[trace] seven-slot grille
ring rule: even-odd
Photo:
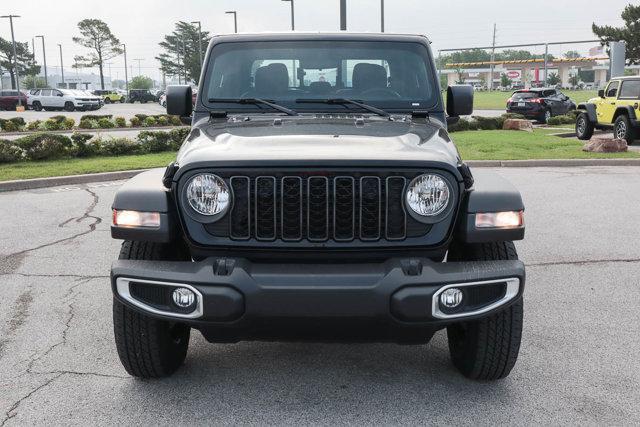
[[[248,240],[298,242],[305,240],[312,242],[334,241],[339,242],[389,240],[401,240],[406,238],[408,229],[412,235],[426,233],[428,226],[418,224],[406,214],[403,204],[404,192],[411,178],[396,173],[383,176],[363,174],[354,176],[338,173],[332,174],[302,175],[283,173],[279,175],[232,176],[225,179],[233,192],[233,205],[226,219],[210,225],[206,228],[215,235],[228,237],[233,240]]]

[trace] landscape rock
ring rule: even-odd
[[[529,132],[533,132],[533,127],[532,122],[522,119],[505,119],[503,126],[503,130],[521,130]]]
[[[587,152],[606,153],[624,152],[628,151],[628,146],[626,141],[621,139],[605,138],[594,138],[589,141],[587,141],[583,147],[583,151]]]

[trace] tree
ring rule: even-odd
[[[110,29],[106,23],[98,19],[84,19],[77,24],[81,35],[80,37],[73,37],[74,42],[91,50],[86,56],[79,55],[74,57],[75,61],[74,68],[88,68],[97,66],[99,69],[101,89],[105,89],[103,68],[105,62],[123,53],[120,41],[112,34]]]
[[[572,59],[581,58],[582,56],[578,51],[574,50],[569,50],[571,51],[567,51],[564,55],[565,58]]]
[[[456,84],[463,84],[465,83],[465,79],[463,75],[464,73],[463,69],[461,68],[457,68],[456,71],[458,78],[456,82]]]
[[[576,88],[579,85],[580,81],[578,73],[573,75],[571,75],[568,80],[572,88]]]
[[[512,84],[512,80],[504,73],[502,73],[500,82],[501,86],[505,88],[510,86]]]
[[[43,88],[47,87],[45,80],[43,77],[32,75],[27,75],[21,82],[22,87],[26,89]]]
[[[549,73],[548,77],[547,78],[547,84],[551,86],[555,86],[560,83],[561,80],[560,79],[557,73]]]
[[[594,23],[592,25],[592,30],[595,35],[599,37],[603,46],[608,45],[613,41],[624,41],[626,45],[627,64],[636,64],[640,63],[640,5],[635,6],[630,4],[626,6],[621,15],[624,22],[624,27],[603,26],[599,26]]]
[[[209,32],[203,31],[201,41],[197,27],[187,22],[180,21],[176,23],[174,31],[170,34],[164,36],[164,40],[159,44],[164,51],[156,58],[160,63],[160,69],[167,75],[182,76],[186,82],[192,81],[198,83],[202,67],[199,50],[201,44],[204,51],[210,40]]]
[[[115,79],[111,81],[112,88],[124,89],[126,86],[126,82],[123,80]]]
[[[129,88],[132,89],[150,89],[153,87],[154,83],[152,79],[146,76],[139,75],[131,79],[129,83]]]
[[[32,54],[29,49],[29,42],[16,42],[17,69],[20,76],[32,75],[40,73],[40,66],[36,65]],[[16,85],[14,65],[13,48],[12,42],[4,39],[0,37],[0,68],[9,71],[12,88],[17,89]]]

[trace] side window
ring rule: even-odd
[[[640,99],[640,80],[627,80],[622,82],[620,89],[619,99]]]
[[[605,96],[608,97],[616,97],[619,85],[619,81],[612,81],[607,88]]]
[[[61,92],[57,90],[52,90],[51,92],[51,96],[60,96],[61,94]]]
[[[49,89],[45,89],[40,92],[41,97],[42,96],[51,96],[51,90]]]

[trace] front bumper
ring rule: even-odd
[[[525,276],[524,264],[518,260],[501,261],[436,263],[427,259],[409,258],[393,258],[381,263],[353,264],[280,264],[256,263],[240,258],[208,259],[198,262],[169,262],[118,260],[113,263],[111,274],[112,289],[116,298],[133,309],[154,317],[186,323],[201,330],[209,341],[237,341],[243,339],[280,339],[292,336],[299,338],[336,338],[343,333],[364,340],[428,340],[433,332],[451,323],[484,317],[502,309],[518,299],[524,290]],[[439,306],[439,293],[452,286],[462,289],[469,306],[451,311]],[[170,292],[177,287],[186,287],[196,292],[197,302],[189,312],[181,311],[171,302]],[[131,286],[150,286],[150,294],[133,292]],[[160,295],[160,299],[148,300],[143,295]],[[493,299],[477,300],[484,293]],[[484,292],[490,288],[499,292]]]

